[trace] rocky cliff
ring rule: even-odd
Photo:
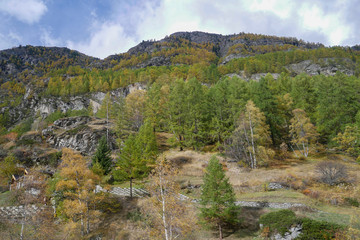
[[[66,148],[70,148],[78,151],[85,155],[89,155],[95,152],[98,143],[102,136],[106,136],[108,140],[109,147],[113,150],[117,148],[115,139],[116,139],[115,133],[113,131],[113,124],[103,119],[99,119],[83,116],[85,117],[73,117],[60,119],[54,122],[55,123],[42,131],[42,135],[46,138],[46,142],[51,146],[55,148],[60,150],[65,147]]]

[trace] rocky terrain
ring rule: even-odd
[[[20,158],[30,162],[44,162],[51,155],[63,147],[69,147],[79,151],[84,154],[90,154],[94,152],[97,143],[101,136],[105,135],[111,126],[102,120],[89,117],[72,117],[58,120],[48,126],[40,126],[47,117],[57,111],[64,113],[71,111],[86,111],[90,107],[95,114],[99,109],[108,91],[113,102],[120,98],[124,98],[135,90],[144,90],[151,81],[133,82],[129,80],[129,84],[117,88],[107,87],[105,91],[89,89],[86,93],[76,94],[70,94],[62,96],[49,94],[46,91],[52,78],[60,78],[62,83],[71,81],[76,77],[90,78],[84,71],[100,73],[106,76],[109,72],[134,71],[133,76],[139,77],[137,70],[149,67],[155,72],[157,67],[164,69],[186,65],[171,62],[175,58],[181,55],[188,56],[191,49],[199,50],[216,57],[206,64],[212,64],[216,69],[227,65],[232,60],[265,54],[266,52],[287,51],[298,49],[307,50],[323,48],[322,44],[310,43],[292,38],[240,33],[227,36],[201,32],[177,32],[158,41],[144,41],[132,48],[126,53],[113,55],[103,60],[87,56],[81,53],[66,48],[22,46],[6,50],[0,51],[0,111],[1,117],[0,122],[6,130],[10,131],[31,118],[32,122],[31,134],[25,134],[17,139],[18,143],[11,144],[31,143],[36,145],[30,150],[29,146],[25,144],[23,149],[16,151]],[[287,65],[283,68],[291,77],[303,73],[312,76],[322,74],[328,76],[334,75],[339,71],[349,75],[355,75],[356,63],[351,58],[324,58],[320,61],[309,59]],[[237,77],[247,80],[259,80],[268,74],[267,72],[257,72],[250,75],[243,70],[235,71],[222,75],[218,73],[217,78],[228,77]],[[114,133],[110,131],[111,148],[116,149]],[[269,72],[275,80],[281,75],[277,72]],[[130,61],[129,65],[121,65],[123,60]],[[133,64],[130,59],[139,57]],[[352,50],[357,51],[359,46],[354,46]],[[45,150],[48,146],[52,151]],[[47,143],[46,147],[40,146]],[[5,149],[11,149],[10,145]]]

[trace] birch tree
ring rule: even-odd
[[[150,213],[155,227],[152,233],[154,235],[160,235],[164,237],[162,238],[168,240],[179,239],[188,239],[186,238],[194,229],[196,216],[194,215],[194,211],[191,211],[191,203],[180,194],[180,185],[174,181],[178,172],[176,168],[171,165],[163,154],[158,159],[155,168],[151,177],[150,185],[148,187],[151,196],[147,203],[147,213]]]
[[[228,140],[227,145],[227,153],[232,157],[238,160],[242,159],[253,169],[257,168],[260,162],[260,164],[270,159],[274,155],[273,151],[269,148],[271,141],[269,127],[266,123],[266,119],[264,114],[258,109],[250,99],[245,106],[245,111],[241,113],[239,118],[237,127],[234,131],[232,135]]]
[[[290,133],[292,138],[291,142],[295,147],[304,157],[308,156],[310,150],[310,146],[315,143],[319,135],[317,132],[315,127],[307,116],[305,111],[301,109],[295,109],[291,112],[293,112],[293,117],[290,121],[291,125],[290,126]],[[293,150],[295,152],[294,147]]]

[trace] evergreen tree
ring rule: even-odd
[[[336,135],[344,129],[346,124],[349,124],[355,122],[355,117],[360,107],[360,96],[359,92],[360,88],[360,79],[353,76],[347,76],[341,73],[337,73],[335,76],[325,77],[321,76],[316,79],[317,106],[316,111],[317,122],[316,125],[322,139],[320,140],[331,142]]]
[[[207,88],[201,85],[201,83],[194,78],[192,78],[186,82],[185,89],[186,94],[186,98],[184,99],[186,108],[186,118],[185,143],[187,146],[191,146],[197,150],[201,145],[204,141],[205,135],[207,133],[206,128],[206,121],[205,117],[206,109],[206,103],[205,95]]]
[[[153,131],[149,122],[146,122],[140,129],[139,133],[135,135],[130,135],[125,142],[120,154],[117,164],[117,168],[114,172],[114,178],[117,180],[130,180],[130,194],[132,198],[132,187],[133,179],[146,177],[145,176],[149,173],[151,164],[154,164],[157,154],[157,147],[155,135]]]
[[[93,156],[92,160],[92,164],[93,166],[97,163],[99,163],[104,172],[104,174],[108,174],[109,173],[111,169],[112,161],[111,156],[110,158],[111,151],[107,143],[106,137],[104,136],[101,138],[94,156]]]
[[[200,212],[200,218],[205,226],[214,227],[219,230],[219,239],[222,239],[222,228],[228,224],[235,224],[239,222],[238,216],[240,212],[240,208],[235,204],[235,195],[233,189],[225,175],[223,167],[214,155],[210,160],[209,164],[206,169],[206,172],[203,178],[203,183],[202,190],[200,200]]]
[[[180,151],[182,151],[185,143],[184,142],[186,127],[186,115],[187,117],[186,109],[186,105],[184,99],[186,99],[186,93],[185,84],[183,80],[176,80],[171,86],[169,97],[169,100],[167,104],[168,116],[168,121],[167,125],[168,125],[170,131],[174,134],[174,138],[176,139],[176,143],[180,146]]]

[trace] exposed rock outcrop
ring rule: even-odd
[[[346,59],[336,60],[340,62],[339,63],[335,63],[336,59],[332,59],[324,58],[321,63],[314,63],[314,62],[310,60],[306,60],[299,63],[291,64],[285,68],[289,69],[288,70],[288,71],[296,75],[303,73],[305,73],[309,75],[317,75],[322,74],[326,76],[331,76],[335,75],[337,71],[339,71],[347,75],[353,75],[355,66],[352,66],[353,64],[350,59]],[[349,67],[345,67],[346,64]]]
[[[100,120],[95,118],[87,117],[72,117],[70,118],[65,118],[55,121],[53,125],[43,130],[43,135],[47,138],[46,142],[53,147],[59,149],[66,147],[79,151],[83,154],[87,155],[92,154],[96,150],[99,140],[104,136],[108,136],[109,146],[112,150],[116,148],[116,138],[115,134],[111,129],[112,124],[107,124],[106,121]]]

